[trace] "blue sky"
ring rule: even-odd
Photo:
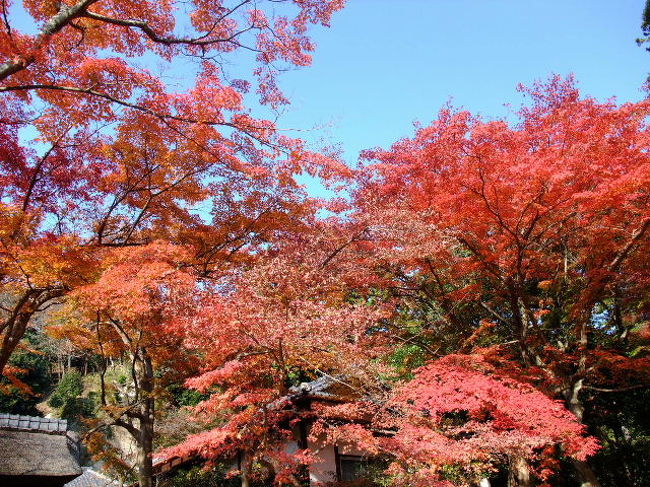
[[[324,145],[341,147],[346,163],[355,166],[360,150],[376,147],[388,147],[399,138],[412,135],[415,120],[426,124],[434,119],[439,109],[448,101],[489,118],[509,116],[506,104],[516,107],[522,102],[515,86],[548,77],[551,73],[574,74],[583,92],[601,99],[616,97],[619,102],[641,100],[645,95],[641,87],[650,69],[650,53],[637,46],[644,0],[348,0],[348,6],[333,17],[332,28],[316,28],[312,34],[318,46],[311,66],[282,74],[280,85],[292,101],[277,122],[280,127],[300,130],[290,134],[307,139],[315,149]],[[177,66],[167,73],[166,81],[181,88],[192,83],[187,70]],[[18,5],[14,11],[19,27],[29,32],[37,29]],[[326,196],[320,185],[306,179],[309,193]],[[235,60],[245,72],[250,68],[250,60],[239,58]],[[267,112],[253,108],[253,115],[266,116]],[[156,64],[144,58],[145,66],[152,68]]]
[[[341,144],[348,164],[355,165],[360,150],[378,146],[387,147],[399,138],[413,134],[413,121],[430,122],[447,101],[489,118],[508,116],[507,102],[516,107],[522,101],[515,86],[556,73],[574,73],[584,93],[603,99],[615,96],[620,103],[644,98],[641,87],[650,69],[650,54],[634,42],[639,35],[644,0],[349,0],[348,7],[334,16],[332,28],[315,30],[314,37],[318,44],[312,66],[282,75],[281,84],[293,103],[279,121],[282,127],[316,128],[301,135],[315,143]]]

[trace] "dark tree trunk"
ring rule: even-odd
[[[599,481],[595,475],[593,471],[587,462],[577,460],[573,459],[571,463],[578,477],[580,483],[580,487],[600,487],[601,485]]]
[[[0,351],[0,375],[3,375],[6,366],[12,354],[23,337],[33,315],[47,302],[63,295],[64,289],[44,289],[31,289],[27,291],[18,299],[6,320],[0,323],[0,334],[1,338]]]
[[[138,475],[139,487],[153,487],[153,467],[152,463],[153,441],[153,421],[148,424],[144,420],[140,430],[140,437],[138,443],[139,449],[137,461],[138,465]]]

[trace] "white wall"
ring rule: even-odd
[[[336,472],[335,451],[333,446],[328,445],[324,446],[321,442],[309,442],[308,447],[320,461],[309,466],[309,471],[310,485],[313,486],[328,482],[332,482],[336,480]]]
[[[319,461],[309,466],[310,485],[315,486],[323,483],[336,481],[336,460],[335,447],[328,445],[324,446],[320,440],[315,442],[309,442],[308,447]],[[365,452],[350,446],[338,446],[339,454],[344,455],[364,456]]]

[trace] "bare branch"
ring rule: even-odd
[[[593,386],[585,385],[582,386],[583,389],[593,390],[598,392],[613,393],[619,392],[623,392],[640,389],[650,388],[650,385],[646,384],[637,384],[637,385],[618,388],[602,388]]]

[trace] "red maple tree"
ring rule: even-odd
[[[551,467],[557,453],[555,447],[562,446],[565,455],[583,460],[598,450],[598,441],[585,435],[585,428],[561,402],[553,400],[530,385],[502,374],[487,360],[479,355],[465,355],[451,354],[416,369],[414,379],[399,384],[382,403],[359,402],[355,405],[324,406],[319,412],[320,417],[311,432],[312,438],[325,438],[327,443],[352,445],[371,455],[385,457],[390,461],[385,473],[393,485],[442,486],[447,485],[475,485],[506,459],[515,458],[541,462],[536,473],[544,480],[556,473]]]
[[[436,350],[471,352],[474,346],[502,344],[501,350],[517,355],[523,368],[540,371],[544,378],[539,387],[559,399],[582,421],[586,401],[595,394],[648,386],[648,360],[641,355],[631,358],[630,333],[647,312],[648,262],[650,220],[648,190],[650,184],[649,135],[646,123],[650,102],[619,104],[581,97],[572,80],[556,78],[523,91],[533,101],[519,112],[520,121],[512,125],[500,120],[486,122],[466,112],[445,108],[431,125],[418,127],[414,137],[396,142],[391,149],[366,151],[367,166],[357,196],[358,218],[370,224],[377,257],[375,268],[392,276],[391,292],[402,297],[404,314],[410,309],[427,317],[414,339],[427,339]],[[581,458],[574,461],[583,481],[596,486],[598,481]]]
[[[261,465],[280,484],[296,484],[299,467],[313,462],[313,452],[303,449],[288,451],[285,445],[294,438],[293,424],[300,419],[291,402],[292,386],[320,376],[341,377],[359,384],[371,385],[383,367],[376,359],[386,352],[382,333],[369,333],[389,311],[350,300],[348,285],[357,268],[345,251],[359,234],[351,230],[339,233],[327,223],[315,222],[309,231],[284,240],[277,248],[268,252],[267,260],[244,273],[231,276],[217,293],[213,293],[202,303],[200,312],[186,324],[184,345],[204,357],[201,367],[204,373],[188,380],[187,385],[211,395],[195,409],[196,420],[217,421],[221,425],[189,437],[182,443],[163,452],[166,457],[200,456],[213,463],[244,452],[243,471],[247,476],[253,464]]]

